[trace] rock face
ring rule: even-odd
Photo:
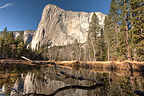
[[[28,45],[31,43],[33,36],[35,32],[34,30],[25,30],[24,33],[24,42],[27,46]]]
[[[87,39],[89,23],[94,12],[87,13],[85,12],[80,12],[66,11],[54,5],[49,4],[49,5],[46,6],[43,11],[41,20],[39,24],[38,28],[32,40],[31,45],[32,49],[36,49],[39,45],[47,44],[51,42],[51,46],[61,46],[69,44],[74,44],[76,40],[77,41],[80,43],[83,43],[87,41]],[[95,12],[98,17],[100,21],[100,25],[103,26],[104,24],[105,15],[99,12]]]

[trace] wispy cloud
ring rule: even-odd
[[[13,3],[8,3],[2,6],[0,6],[0,9],[2,9],[13,5]]]

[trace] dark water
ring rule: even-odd
[[[20,96],[24,95],[25,96],[33,96],[29,94],[34,94],[34,96],[84,96],[137,96],[134,92],[135,90],[144,91],[144,79],[141,73],[142,72],[136,72],[132,73],[126,70],[120,71],[110,71],[106,70],[90,69],[78,69],[66,68],[62,67],[58,70],[53,66],[35,66],[37,67],[22,65],[6,65],[8,66],[3,66],[1,67],[0,76],[0,87],[6,90],[5,91],[1,91],[1,95],[3,93],[7,95]],[[99,87],[99,84],[103,84],[101,85]]]

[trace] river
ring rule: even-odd
[[[60,70],[57,70],[54,65],[53,67],[52,65],[46,66],[38,66],[32,67],[34,66],[18,65],[7,65],[9,66],[4,66],[1,68],[0,75],[0,81],[1,95],[0,96],[10,95],[13,96],[138,96],[133,92],[137,90],[140,91],[144,91],[144,78],[142,72],[135,72],[131,73],[130,71],[126,70],[104,70],[85,68],[72,68],[60,67]]]

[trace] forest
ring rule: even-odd
[[[2,33],[1,31],[0,38],[0,58],[3,59],[21,59],[21,56],[25,56],[32,59],[43,59],[42,55],[39,53],[35,51],[33,51],[29,48],[27,48],[27,46],[24,42],[24,32],[22,31],[20,31],[20,34],[16,37],[13,32],[8,32],[7,27],[5,27],[3,31]]]

